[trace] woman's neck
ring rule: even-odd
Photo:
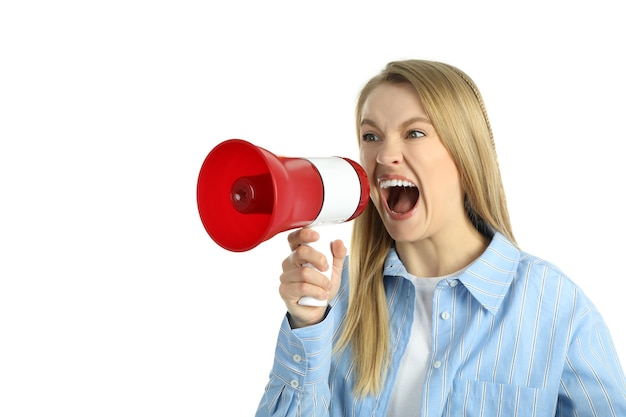
[[[424,277],[438,277],[451,274],[464,268],[473,262],[485,251],[491,239],[483,235],[468,221],[467,225],[441,232],[427,238],[414,242],[396,242],[396,250],[407,271],[413,275]]]

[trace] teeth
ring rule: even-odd
[[[408,181],[404,180],[393,179],[391,180],[383,180],[379,181],[379,187],[383,189],[393,187],[399,186],[406,187],[416,187],[416,185]]]

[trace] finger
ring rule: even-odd
[[[311,267],[323,272],[327,271],[330,267],[325,255],[307,244],[303,244],[299,246],[284,260],[282,265],[283,271],[287,271],[296,267]]]
[[[345,246],[341,240],[336,240],[331,243],[331,251],[333,255],[331,276],[330,285],[330,293],[331,299],[335,295],[339,288],[341,280],[342,273],[344,266],[345,261],[347,254],[347,250]]]
[[[280,286],[280,294],[284,301],[289,304],[294,304],[312,306],[312,304],[301,304],[300,301],[304,297],[327,302],[330,295],[330,291],[326,289],[313,285],[305,283],[298,283],[297,285],[287,286]]]
[[[314,242],[318,240],[320,236],[318,232],[313,229],[305,227],[289,233],[287,237],[290,248],[293,251],[299,246],[306,243]]]
[[[330,283],[327,277],[312,268],[298,268],[300,269],[290,271],[281,275],[280,295],[286,301],[295,303],[304,296],[309,296],[323,300],[328,299],[330,287]]]
[[[337,266],[343,267],[344,260],[347,255],[347,249],[344,244],[342,240],[336,240],[331,243],[331,250],[333,257],[333,269]]]

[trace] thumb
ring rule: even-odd
[[[331,278],[330,299],[332,299],[337,293],[340,286],[342,273],[346,256],[347,256],[347,250],[342,240],[337,240],[332,242],[331,243],[331,250],[333,257],[332,263]]]

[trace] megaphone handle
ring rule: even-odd
[[[323,234],[319,232],[320,238],[317,242],[312,242],[307,244],[325,255],[329,265],[329,269],[325,274],[329,280],[332,270],[332,266],[333,258],[332,253],[330,247],[331,239],[325,239]],[[307,306],[322,307],[327,306],[328,303],[327,300],[320,300],[310,296],[303,296],[298,302],[299,305]],[[313,264],[304,264],[303,267],[309,267],[314,268]]]
[[[322,307],[327,306],[327,300],[322,300],[316,299],[310,296],[303,296],[298,302],[298,304],[301,305],[305,306]]]

